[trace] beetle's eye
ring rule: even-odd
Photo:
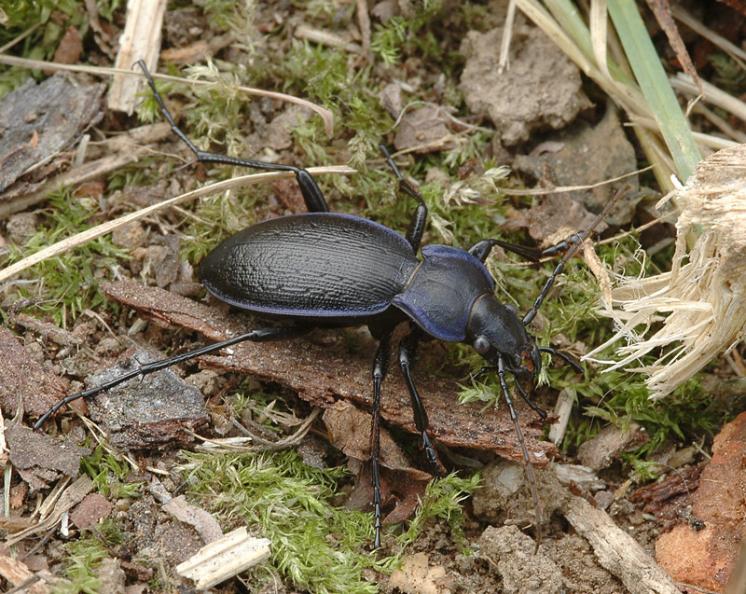
[[[473,344],[473,348],[480,354],[486,354],[489,350],[491,345],[486,337],[482,335],[476,337]]]

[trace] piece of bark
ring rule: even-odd
[[[6,416],[11,417],[15,415],[20,404],[24,411],[36,416],[40,415],[66,394],[67,383],[44,369],[41,364],[34,360],[15,336],[6,328],[0,326],[0,407]]]
[[[367,408],[373,403],[370,370],[373,347],[366,353],[350,353],[344,344],[320,346],[303,339],[277,342],[259,343],[244,342],[232,348],[226,356],[207,356],[200,359],[207,365],[235,372],[252,374],[261,380],[274,382],[293,389],[302,399],[326,409],[342,398]],[[520,461],[523,455],[506,407],[485,410],[481,404],[458,405],[456,401],[459,388],[456,380],[426,378],[415,370],[415,378],[429,417],[431,434],[437,440],[449,447],[463,447],[492,451],[504,457]],[[223,308],[201,304],[157,288],[143,287],[132,280],[103,284],[102,289],[111,298],[138,311],[145,317],[163,324],[179,326],[199,333],[211,341],[223,340],[254,327],[243,315],[225,313]],[[411,433],[417,433],[407,389],[400,375],[393,370],[386,379],[380,412],[386,421]],[[530,458],[534,464],[545,465],[556,451],[554,445],[540,440],[541,430],[524,424],[523,429]],[[533,412],[518,399],[515,405],[523,421],[533,418]]]
[[[566,501],[563,512],[568,521],[578,533],[589,541],[600,564],[621,580],[631,594],[681,594],[671,579],[628,533],[619,528],[607,513],[594,507],[582,498],[571,495]]]
[[[741,413],[737,418],[724,426],[713,442],[712,457],[700,476],[698,488],[692,496],[692,515],[695,522],[689,521],[660,536],[656,544],[656,557],[675,579],[712,591],[722,592],[735,564],[739,548],[746,540],[746,502],[744,498],[746,491],[746,413]]]
[[[61,346],[78,346],[82,344],[82,339],[71,332],[58,326],[54,323],[25,314],[21,313],[16,315],[11,315],[11,322],[25,329],[36,333],[43,338]]]
[[[10,461],[16,469],[28,470],[36,467],[61,472],[70,477],[76,477],[79,473],[80,463],[83,455],[90,451],[39,432],[35,431],[18,423],[6,429],[5,434],[8,446]]]
[[[80,85],[67,75],[57,74],[37,85],[32,79],[0,100],[0,195],[21,176],[46,163],[60,151],[72,144],[85,129],[101,118],[100,99],[104,89],[102,84]]]
[[[77,507],[70,513],[70,519],[81,531],[95,525],[101,520],[109,516],[113,508],[112,504],[103,496],[98,493],[91,493],[85,497]]]
[[[115,63],[115,69],[132,69],[135,62],[142,59],[150,71],[156,71],[161,42],[161,30],[167,2],[163,0],[128,0],[125,28],[119,40],[120,46]],[[114,74],[107,100],[109,109],[132,114],[139,94],[145,83],[144,78],[121,74]]]
[[[140,449],[189,443],[193,440],[193,431],[208,422],[203,396],[195,387],[188,384],[168,368],[145,376],[140,381],[127,382],[95,396],[89,403],[90,417],[107,431],[112,445],[126,449]],[[95,386],[116,378],[133,369],[132,365],[140,365],[160,359],[159,355],[139,349],[125,362],[102,371],[86,380],[88,386]]]

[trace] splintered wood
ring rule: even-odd
[[[127,7],[126,25],[120,40],[120,45],[115,64],[116,68],[131,69],[136,61],[142,59],[151,71],[156,71],[161,42],[161,31],[167,0],[129,0]],[[144,83],[144,78],[117,73],[113,78],[108,97],[108,109],[132,113],[136,104],[138,94],[141,90]]]
[[[200,359],[203,364],[239,373],[251,374],[261,380],[280,384],[296,392],[300,398],[322,408],[330,408],[337,400],[347,400],[368,409],[372,403],[372,389],[370,375],[371,358],[374,346],[351,353],[342,340],[322,345],[302,339],[262,343],[244,342],[224,351],[221,356],[207,356]],[[485,409],[481,403],[457,405],[458,381],[419,376],[414,372],[429,417],[432,436],[446,446],[490,450],[505,458],[522,461],[522,452],[517,440],[513,424],[505,407]],[[158,288],[142,286],[131,280],[102,285],[103,291],[111,298],[137,311],[142,315],[163,325],[181,327],[199,333],[209,340],[217,342],[246,331],[257,324],[238,314],[226,314],[223,307],[205,305]],[[392,371],[386,379],[380,414],[384,420],[411,433],[417,434],[408,391],[400,375]],[[555,446],[540,439],[541,430],[526,424],[523,429],[530,458],[535,465],[544,466],[556,452]],[[515,403],[521,420],[526,423],[536,416],[522,401]]]
[[[682,209],[676,224],[677,238],[671,271],[647,278],[623,278],[612,294],[614,309],[601,312],[613,318],[617,326],[617,334],[583,358],[588,360],[623,338],[628,344],[617,349],[617,361],[600,361],[609,365],[606,369],[635,369],[648,375],[647,384],[654,399],[664,397],[699,371],[715,357],[733,348],[746,337],[746,166],[746,144],[714,153],[702,162],[683,188],[675,192],[673,200]],[[641,364],[642,358],[649,353],[660,354],[658,360],[648,365]]]
[[[199,590],[207,589],[232,577],[269,558],[270,554],[270,540],[262,538],[253,538],[244,526],[229,533],[220,539],[206,545],[190,558],[176,567],[177,573],[183,577],[191,579]]]

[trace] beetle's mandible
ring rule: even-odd
[[[427,219],[427,208],[419,192],[406,180],[382,145],[386,160],[398,180],[400,190],[418,202],[405,237],[380,224],[358,216],[330,212],[325,199],[312,174],[300,167],[241,159],[200,151],[175,123],[144,64],[139,62],[161,111],[176,135],[190,148],[198,161],[293,173],[298,181],[308,213],[278,218],[253,225],[222,242],[200,264],[200,278],[212,295],[237,308],[288,322],[281,326],[267,326],[199,349],[145,365],[114,380],[64,398],[37,420],[36,428],[68,402],[102,392],[128,380],[245,341],[270,341],[298,336],[319,325],[367,325],[379,343],[372,366],[373,400],[370,456],[375,510],[375,548],[380,547],[382,511],[379,447],[381,387],[388,368],[394,328],[405,322],[410,331],[398,346],[398,362],[410,395],[415,421],[430,466],[437,471],[439,460],[428,430],[427,413],[412,377],[413,357],[420,341],[430,339],[468,343],[487,361],[484,370],[497,372],[502,393],[512,419],[529,473],[531,465],[505,376],[511,374],[519,394],[542,415],[529,397],[541,367],[541,352],[549,352],[578,367],[571,357],[549,346],[538,346],[526,328],[534,318],[558,275],[605,213],[590,228],[540,253],[492,239],[484,239],[467,250],[443,245],[430,245],[419,250]],[[564,254],[528,312],[521,317],[515,309],[499,302],[494,295],[495,283],[484,263],[495,244],[525,256]],[[529,481],[536,501],[535,486]]]

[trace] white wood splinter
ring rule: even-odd
[[[204,546],[193,556],[176,567],[176,572],[181,576],[191,579],[198,590],[207,589],[232,577],[267,559],[270,555],[270,540],[263,538],[256,538],[249,535],[246,527],[241,527],[227,534],[221,538]]]

